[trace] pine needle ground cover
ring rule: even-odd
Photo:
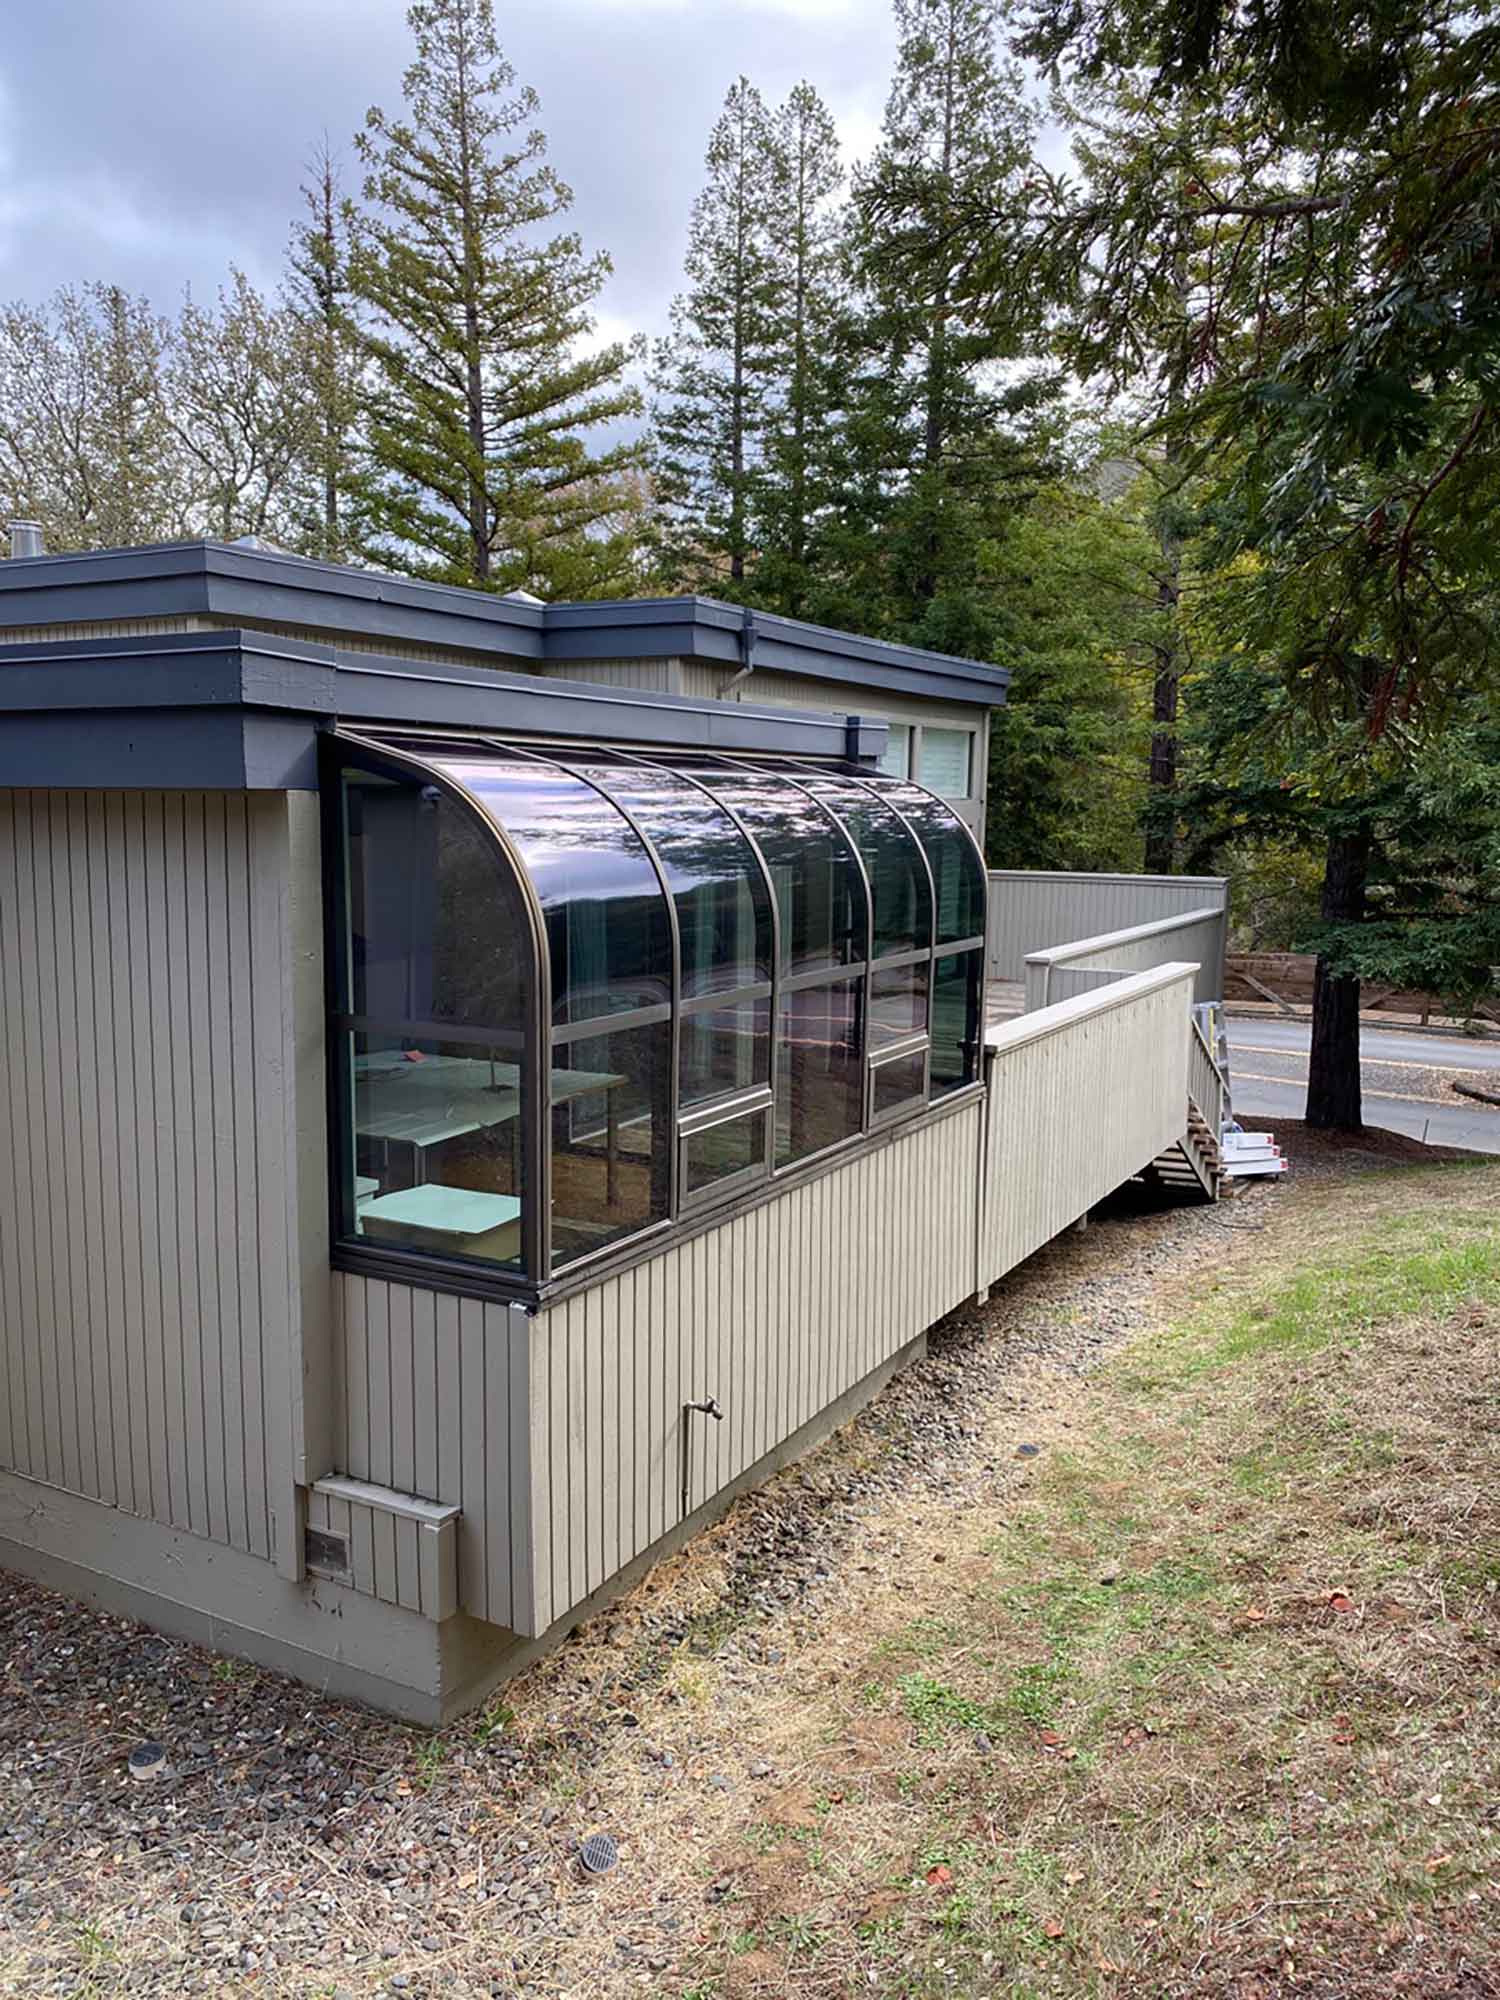
[[[1172,1299],[1169,1320],[1058,1406],[1013,1502],[991,1516],[936,1522],[907,1619],[845,1631],[849,1670],[799,1715],[777,1761],[802,1773],[718,1859],[725,1901],[695,1996],[876,1993],[908,1996],[1157,1995],[1487,1995],[1500,1990],[1500,1172],[1455,1169],[1378,1178],[1353,1208],[1348,1186],[1319,1192],[1280,1238]]]

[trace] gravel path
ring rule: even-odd
[[[757,1492],[474,1718],[434,1738],[20,1583],[8,1584],[0,1627],[6,1698],[0,1718],[0,1993],[60,1994],[235,1992],[334,1996],[571,1994],[576,1964],[606,1958],[624,1980],[669,1991],[686,1912],[665,1892],[613,1936],[595,1933],[617,1920],[606,1890],[579,1877],[577,1841],[625,1806],[598,1793],[593,1774],[638,1732],[646,1811],[684,1778],[673,1755],[646,1742],[639,1715],[695,1657],[713,1665],[752,1732],[755,1694],[835,1605],[852,1549],[864,1568],[934,1500],[995,1493],[995,1476],[1024,1445],[1034,1377],[1085,1376],[1104,1354],[1151,1324],[1157,1288],[1210,1266],[1230,1233],[1272,1228],[1288,1186],[1258,1183],[1217,1207],[1165,1208],[1144,1193],[1123,1196],[1086,1231],[1064,1235],[998,1288],[987,1308],[962,1310],[933,1332],[930,1353],[822,1449]],[[1370,1152],[1303,1147],[1303,1173],[1352,1175],[1378,1162]],[[131,1748],[153,1738],[168,1748],[170,1774],[143,1784],[127,1771]],[[693,1775],[712,1794],[736,1781],[710,1770]]]

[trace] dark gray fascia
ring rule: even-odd
[[[316,733],[334,723],[398,724],[596,743],[795,754],[826,758],[879,756],[887,737],[885,724],[837,715],[700,701],[473,667],[392,659],[254,632],[225,631],[0,646],[0,784],[37,787],[316,788]]]
[[[988,707],[1003,702],[1010,675],[1003,668],[844,633],[702,597],[538,605],[478,591],[218,543],[202,542],[0,562],[0,628],[194,615],[314,631],[336,643],[340,634],[541,664],[676,657],[721,664],[731,673],[744,666]]]
[[[865,687],[881,687],[935,699],[991,706],[1002,705],[1011,677],[1006,668],[825,628],[764,611],[751,612],[707,597],[548,605],[545,631],[546,659],[559,662],[590,659],[674,657],[721,664],[733,672],[745,666]]]

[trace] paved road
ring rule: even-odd
[[[1442,1145],[1500,1154],[1500,1109],[1457,1097],[1447,1086],[1453,1078],[1500,1090],[1500,1042],[1367,1028],[1361,1032],[1365,1122]],[[1242,1121],[1303,1116],[1310,1026],[1302,1020],[1229,1017],[1228,1028],[1234,1107]]]

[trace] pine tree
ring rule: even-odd
[[[835,497],[831,450],[839,412],[838,329],[848,301],[842,217],[834,202],[844,180],[834,120],[811,83],[798,83],[775,115],[772,133],[769,245],[772,286],[767,344],[767,404],[763,470],[756,499],[760,561],[757,580],[759,601],[790,616],[801,616],[817,590],[818,532]]]
[[[732,86],[707,148],[707,182],[694,205],[685,268],[690,287],[671,306],[672,335],[659,346],[654,362],[654,469],[664,567],[672,584],[742,595],[754,567],[754,495],[764,452],[768,377],[771,365],[775,276],[769,221],[777,186],[772,123],[759,92],[742,76]]]
[[[301,189],[304,215],[293,225],[285,290],[286,303],[301,331],[311,408],[310,452],[302,472],[296,506],[299,550],[331,561],[348,559],[357,545],[357,527],[350,517],[355,483],[354,446],[362,401],[362,363],[349,270],[354,209],[344,192],[338,160],[325,140],[316,148]]]
[[[860,226],[854,255],[869,298],[859,333],[863,363],[850,369],[850,435],[855,506],[845,530],[857,599],[883,598],[888,621],[910,639],[986,657],[995,636],[993,597],[984,576],[987,553],[1033,488],[1046,458],[1044,414],[1056,386],[1045,376],[996,371],[1019,352],[1018,330],[964,309],[960,283],[970,248],[964,219],[979,197],[1017,184],[1026,170],[1033,123],[1019,76],[998,53],[1000,0],[894,0],[901,46],[880,149],[856,190]]]
[[[586,256],[576,233],[538,240],[538,229],[571,207],[572,194],[545,160],[536,93],[517,84],[496,39],[491,0],[423,0],[408,11],[417,57],[404,75],[405,120],[372,108],[356,145],[367,168],[365,217],[350,266],[350,281],[363,313],[371,376],[367,438],[375,472],[364,497],[374,547],[386,561],[454,581],[549,590],[564,559],[573,591],[593,588],[589,551],[598,538],[601,572],[619,567],[615,520],[629,501],[637,447],[621,443],[591,457],[585,436],[639,413],[639,395],[626,378],[633,350],[616,342],[586,351],[592,308],[611,267],[604,255]]]

